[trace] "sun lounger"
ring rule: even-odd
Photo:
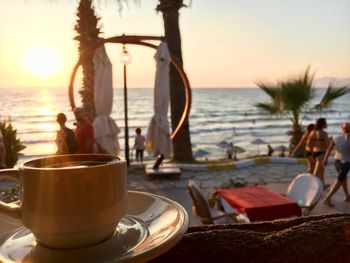
[[[164,158],[165,157],[161,154],[160,154],[157,159],[154,165],[149,166],[148,164],[145,168],[145,172],[147,176],[174,176],[179,175],[181,174],[181,170],[173,164],[167,165],[161,165]]]
[[[145,170],[146,175],[149,176],[172,176],[179,175],[181,174],[181,170],[179,168],[175,167],[162,167],[155,169],[146,167]]]

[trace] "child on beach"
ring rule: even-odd
[[[342,186],[345,194],[345,201],[350,203],[350,196],[348,191],[347,180],[347,175],[350,169],[350,123],[343,123],[341,127],[343,132],[343,134],[331,140],[330,144],[323,160],[323,166],[327,165],[328,156],[329,156],[334,146],[335,149],[334,162],[335,167],[338,172],[338,176],[336,181],[333,184],[329,192],[323,201],[323,203],[329,206],[334,206],[331,201],[331,197],[336,193],[338,189]]]
[[[136,134],[135,141],[133,149],[136,149],[136,161],[139,162],[143,163],[143,155],[145,147],[145,138],[142,134],[141,136],[141,127],[140,129],[139,127],[135,129]]]

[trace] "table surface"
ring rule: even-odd
[[[250,186],[246,187],[235,188],[225,189],[218,189],[217,193],[221,197],[225,199],[231,206],[241,212],[245,212],[251,221],[271,220],[301,215],[301,209],[296,202],[263,186]]]

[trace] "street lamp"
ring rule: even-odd
[[[127,97],[127,76],[126,69],[127,65],[131,62],[131,57],[126,48],[124,44],[123,46],[123,50],[121,56],[121,60],[123,64],[124,85],[124,109],[125,129],[125,156],[128,168],[130,166],[129,149],[129,141],[128,122],[128,116]]]

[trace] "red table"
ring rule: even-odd
[[[246,213],[248,217],[251,221],[272,220],[281,218],[285,218],[293,216],[301,216],[301,209],[296,202],[278,193],[272,191],[265,187],[261,186],[250,186],[248,187],[235,188],[225,189],[218,189],[217,193],[229,203],[233,207],[239,211]]]

